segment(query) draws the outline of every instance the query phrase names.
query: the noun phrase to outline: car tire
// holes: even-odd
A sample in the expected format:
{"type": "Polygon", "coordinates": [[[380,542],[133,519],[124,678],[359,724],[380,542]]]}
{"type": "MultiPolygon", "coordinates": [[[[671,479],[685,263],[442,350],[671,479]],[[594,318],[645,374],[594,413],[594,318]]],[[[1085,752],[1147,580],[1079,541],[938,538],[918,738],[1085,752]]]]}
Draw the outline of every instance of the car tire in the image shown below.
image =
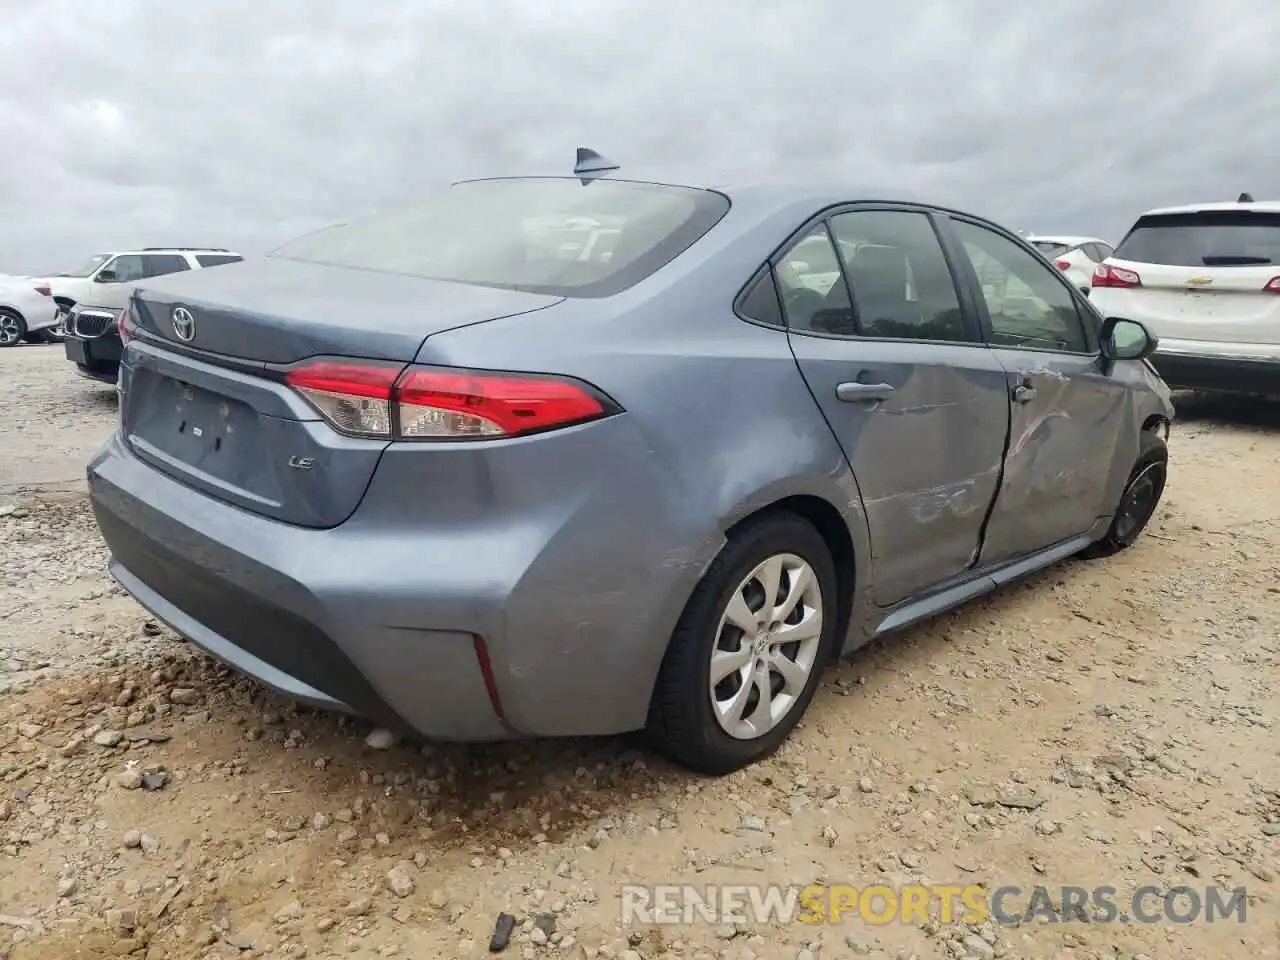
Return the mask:
{"type": "Polygon", "coordinates": [[[27,338],[27,329],[26,324],[22,316],[16,312],[5,308],[0,308],[0,348],[12,347],[17,345],[27,338]]]}
{"type": "Polygon", "coordinates": [[[781,512],[765,515],[734,531],[692,594],[671,639],[655,684],[646,733],[655,750],[692,771],[716,776],[730,773],[773,754],[800,720],[813,697],[834,646],[837,623],[837,580],[830,550],[817,530],[800,516],[781,512]],[[776,568],[778,588],[766,615],[764,583],[776,568]],[[717,672],[734,665],[714,687],[711,682],[713,656],[717,658],[717,672]],[[798,600],[782,621],[773,617],[785,608],[793,593],[798,600]],[[751,633],[734,625],[749,618],[757,625],[751,633]]]}
{"type": "Polygon", "coordinates": [[[1145,529],[1158,506],[1167,480],[1168,451],[1164,440],[1155,429],[1142,432],[1138,459],[1127,481],[1111,524],[1104,536],[1084,552],[1087,557],[1109,557],[1132,545],[1145,529]]]}

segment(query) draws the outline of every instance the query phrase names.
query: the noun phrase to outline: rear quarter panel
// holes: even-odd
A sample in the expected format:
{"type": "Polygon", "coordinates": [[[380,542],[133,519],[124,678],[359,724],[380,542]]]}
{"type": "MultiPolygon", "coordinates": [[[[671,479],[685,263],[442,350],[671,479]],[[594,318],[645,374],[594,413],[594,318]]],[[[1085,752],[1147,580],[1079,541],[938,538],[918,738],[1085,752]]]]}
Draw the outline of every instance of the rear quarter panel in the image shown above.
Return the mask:
{"type": "Polygon", "coordinates": [[[844,456],[800,375],[783,332],[746,323],[732,314],[731,300],[773,246],[745,244],[705,259],[692,251],[633,289],[610,300],[570,300],[548,310],[431,335],[417,359],[423,363],[556,373],[578,377],[605,391],[624,408],[625,430],[612,429],[597,449],[578,450],[576,463],[562,463],[564,444],[548,441],[546,470],[582,487],[582,508],[555,519],[555,532],[510,596],[506,614],[512,648],[504,653],[522,677],[521,689],[539,697],[593,697],[577,683],[631,691],[607,707],[616,730],[642,726],[654,678],[672,631],[690,595],[734,523],[787,496],[817,496],[833,506],[847,522],[857,558],[866,558],[866,526],[856,485],[844,456]],[[577,615],[566,619],[553,609],[559,596],[572,603],[577,615]],[[625,433],[626,451],[612,446],[625,433]],[[590,596],[568,598],[575,589],[590,596]],[[608,510],[594,508],[606,497],[608,510]]]}

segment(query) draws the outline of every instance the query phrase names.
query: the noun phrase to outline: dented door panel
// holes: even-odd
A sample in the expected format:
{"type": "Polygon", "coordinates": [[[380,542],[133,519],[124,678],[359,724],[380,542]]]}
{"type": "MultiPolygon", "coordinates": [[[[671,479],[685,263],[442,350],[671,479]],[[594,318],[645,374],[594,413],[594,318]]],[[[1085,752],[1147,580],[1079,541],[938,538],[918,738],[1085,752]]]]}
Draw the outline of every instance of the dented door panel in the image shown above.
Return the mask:
{"type": "Polygon", "coordinates": [[[863,498],[874,560],[874,596],[877,604],[889,605],[962,574],[977,558],[983,525],[997,491],[1008,424],[1007,373],[987,346],[835,339],[792,335],[791,342],[799,367],[852,467],[863,498]],[[847,384],[884,385],[893,388],[878,395],[847,390],[842,400],[838,388],[847,384]]]}
{"type": "Polygon", "coordinates": [[[1006,370],[1011,412],[1008,450],[999,494],[986,531],[981,558],[983,566],[1026,554],[1083,533],[1115,507],[1109,500],[1113,469],[1123,433],[1133,418],[1126,415],[1127,387],[1117,379],[1103,373],[1096,357],[1019,349],[992,349],[1006,370]]]}

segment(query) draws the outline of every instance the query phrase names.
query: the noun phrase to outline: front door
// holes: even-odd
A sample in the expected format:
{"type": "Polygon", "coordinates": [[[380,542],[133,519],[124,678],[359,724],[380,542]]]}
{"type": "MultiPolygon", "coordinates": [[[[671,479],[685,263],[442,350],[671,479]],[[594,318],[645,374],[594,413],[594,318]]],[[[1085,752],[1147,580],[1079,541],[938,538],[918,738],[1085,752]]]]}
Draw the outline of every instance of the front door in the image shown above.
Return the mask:
{"type": "Polygon", "coordinates": [[[962,575],[977,557],[984,521],[996,494],[1009,419],[1007,374],[991,350],[981,342],[975,315],[964,309],[930,213],[908,208],[852,208],[815,225],[775,262],[775,272],[797,364],[853,468],[866,512],[873,557],[872,587],[877,604],[891,605],[962,575]]]}
{"type": "Polygon", "coordinates": [[[983,566],[1025,555],[1082,534],[1116,506],[1106,502],[1117,445],[1127,420],[1122,411],[1128,394],[1120,383],[1102,371],[1093,325],[1083,321],[1082,306],[1060,274],[1008,236],[968,220],[951,217],[948,226],[979,294],[985,334],[1006,371],[1011,421],[1003,481],[987,527],[981,560],[983,566]]]}

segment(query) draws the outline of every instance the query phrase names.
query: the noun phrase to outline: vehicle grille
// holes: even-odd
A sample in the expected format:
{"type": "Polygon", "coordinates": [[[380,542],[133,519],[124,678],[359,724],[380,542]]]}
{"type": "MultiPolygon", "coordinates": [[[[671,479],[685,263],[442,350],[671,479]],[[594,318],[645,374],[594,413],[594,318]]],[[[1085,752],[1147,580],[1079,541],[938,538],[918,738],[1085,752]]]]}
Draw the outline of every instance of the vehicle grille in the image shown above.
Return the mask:
{"type": "Polygon", "coordinates": [[[103,311],[80,311],[74,315],[71,322],[73,331],[76,335],[86,338],[96,338],[102,336],[115,327],[115,314],[103,311]]]}

